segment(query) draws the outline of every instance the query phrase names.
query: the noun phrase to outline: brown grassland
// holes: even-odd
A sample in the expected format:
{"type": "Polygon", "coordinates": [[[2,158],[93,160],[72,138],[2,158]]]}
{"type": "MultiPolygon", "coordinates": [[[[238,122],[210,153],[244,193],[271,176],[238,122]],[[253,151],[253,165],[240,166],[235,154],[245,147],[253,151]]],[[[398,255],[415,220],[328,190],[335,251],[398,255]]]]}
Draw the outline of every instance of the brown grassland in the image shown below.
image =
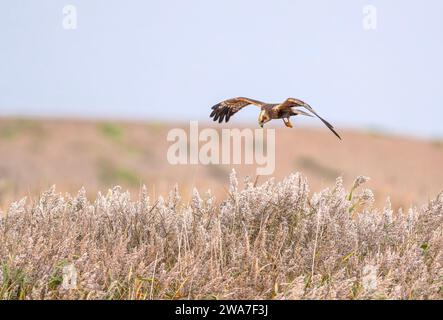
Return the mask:
{"type": "Polygon", "coordinates": [[[443,299],[443,147],[441,142],[350,131],[342,132],[345,143],[338,141],[324,129],[277,129],[277,169],[274,177],[255,177],[253,166],[214,166],[172,166],[166,163],[166,133],[173,125],[154,123],[11,119],[2,119],[0,126],[0,299],[443,299]],[[67,268],[75,271],[75,287],[65,287],[67,268]]]}
{"type": "MultiPolygon", "coordinates": [[[[173,124],[130,122],[103,122],[74,120],[0,119],[0,208],[6,208],[8,203],[24,196],[33,197],[55,184],[60,192],[75,192],[84,186],[92,199],[98,191],[105,191],[115,185],[120,185],[126,190],[138,193],[141,185],[145,184],[151,196],[165,195],[177,183],[184,197],[189,199],[193,186],[205,191],[209,189],[218,198],[226,196],[227,177],[233,167],[241,177],[249,176],[255,180],[255,165],[206,165],[172,166],[166,160],[166,152],[170,143],[166,141],[167,131],[173,127],[188,129],[187,124],[173,124]]],[[[298,128],[290,129],[278,127],[276,133],[276,169],[274,177],[279,180],[293,172],[300,171],[307,177],[312,190],[319,190],[328,186],[341,176],[348,188],[356,176],[363,175],[371,177],[368,185],[373,191],[379,205],[383,205],[387,197],[390,197],[394,208],[419,205],[435,197],[443,188],[443,140],[422,140],[414,138],[391,136],[378,132],[341,131],[344,140],[340,142],[326,128],[298,128]]],[[[265,181],[268,177],[258,177],[258,181],[265,181]]]]}

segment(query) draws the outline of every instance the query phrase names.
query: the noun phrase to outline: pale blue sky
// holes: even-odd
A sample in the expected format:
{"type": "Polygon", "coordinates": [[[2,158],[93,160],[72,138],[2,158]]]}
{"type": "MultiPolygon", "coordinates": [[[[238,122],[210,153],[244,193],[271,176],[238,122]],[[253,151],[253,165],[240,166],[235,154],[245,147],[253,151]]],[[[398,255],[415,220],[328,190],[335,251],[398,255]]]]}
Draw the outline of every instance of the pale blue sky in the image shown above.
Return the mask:
{"type": "MultiPolygon", "coordinates": [[[[83,0],[1,0],[0,5],[0,115],[24,115],[94,117],[119,117],[145,119],[162,119],[207,120],[210,106],[223,99],[235,96],[248,96],[267,101],[280,101],[289,96],[298,97],[310,103],[317,111],[339,127],[383,128],[391,131],[431,137],[443,136],[443,1],[321,0],[234,1],[182,0],[147,1],[83,0]],[[62,28],[62,8],[69,3],[78,9],[78,30],[68,31],[62,28]],[[363,8],[367,4],[376,5],[378,23],[376,31],[365,31],[362,26],[363,8]]],[[[246,121],[252,114],[255,125],[257,109],[243,110],[233,121],[246,121]]]]}

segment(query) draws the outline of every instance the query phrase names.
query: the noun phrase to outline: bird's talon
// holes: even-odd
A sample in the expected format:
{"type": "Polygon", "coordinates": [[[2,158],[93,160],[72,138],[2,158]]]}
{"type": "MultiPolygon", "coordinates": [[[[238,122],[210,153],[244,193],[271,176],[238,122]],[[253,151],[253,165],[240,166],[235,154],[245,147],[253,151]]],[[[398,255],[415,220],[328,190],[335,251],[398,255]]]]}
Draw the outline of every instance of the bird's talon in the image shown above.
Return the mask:
{"type": "Polygon", "coordinates": [[[293,128],[293,127],[290,121],[288,120],[285,121],[284,119],[284,122],[285,126],[289,128],[293,128]]]}

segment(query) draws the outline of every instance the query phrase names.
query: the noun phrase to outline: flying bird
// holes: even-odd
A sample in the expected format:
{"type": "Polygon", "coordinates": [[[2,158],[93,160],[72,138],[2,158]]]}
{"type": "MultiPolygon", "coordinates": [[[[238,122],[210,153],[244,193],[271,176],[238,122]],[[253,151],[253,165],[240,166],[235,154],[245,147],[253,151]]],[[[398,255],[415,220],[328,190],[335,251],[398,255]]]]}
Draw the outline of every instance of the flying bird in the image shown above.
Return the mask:
{"type": "Polygon", "coordinates": [[[210,116],[214,121],[218,121],[220,124],[224,119],[227,123],[232,116],[243,108],[249,105],[255,105],[261,109],[258,119],[259,126],[263,128],[263,125],[273,119],[282,119],[285,125],[290,128],[293,127],[290,121],[290,116],[302,115],[311,117],[314,115],[317,117],[341,140],[340,135],[335,131],[333,126],[327,121],[318,115],[312,107],[306,103],[298,99],[292,98],[288,98],[282,103],[277,104],[273,103],[267,103],[252,99],[243,97],[239,97],[233,98],[221,102],[213,106],[210,116]],[[299,109],[300,107],[310,112],[309,113],[299,109]]]}

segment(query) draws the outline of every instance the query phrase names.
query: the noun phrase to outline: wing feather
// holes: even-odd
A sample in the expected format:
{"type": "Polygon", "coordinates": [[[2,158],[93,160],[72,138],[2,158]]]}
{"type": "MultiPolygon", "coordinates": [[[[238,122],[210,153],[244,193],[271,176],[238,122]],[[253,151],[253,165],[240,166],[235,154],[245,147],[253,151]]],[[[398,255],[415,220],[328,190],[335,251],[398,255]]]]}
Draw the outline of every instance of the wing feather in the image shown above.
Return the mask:
{"type": "Polygon", "coordinates": [[[341,139],[340,135],[336,132],[333,126],[327,121],[316,113],[316,112],[310,105],[306,103],[301,100],[293,98],[289,98],[281,104],[276,106],[275,108],[279,110],[283,110],[288,108],[292,109],[293,108],[301,107],[307,110],[313,114],[321,120],[328,128],[330,130],[341,140],[341,139]]]}
{"type": "Polygon", "coordinates": [[[211,109],[213,110],[210,115],[210,116],[214,121],[218,121],[220,124],[224,119],[227,123],[231,117],[237,112],[243,108],[249,105],[255,105],[259,107],[263,106],[265,103],[260,101],[248,98],[242,97],[238,97],[223,101],[215,105],[211,109]]]}

